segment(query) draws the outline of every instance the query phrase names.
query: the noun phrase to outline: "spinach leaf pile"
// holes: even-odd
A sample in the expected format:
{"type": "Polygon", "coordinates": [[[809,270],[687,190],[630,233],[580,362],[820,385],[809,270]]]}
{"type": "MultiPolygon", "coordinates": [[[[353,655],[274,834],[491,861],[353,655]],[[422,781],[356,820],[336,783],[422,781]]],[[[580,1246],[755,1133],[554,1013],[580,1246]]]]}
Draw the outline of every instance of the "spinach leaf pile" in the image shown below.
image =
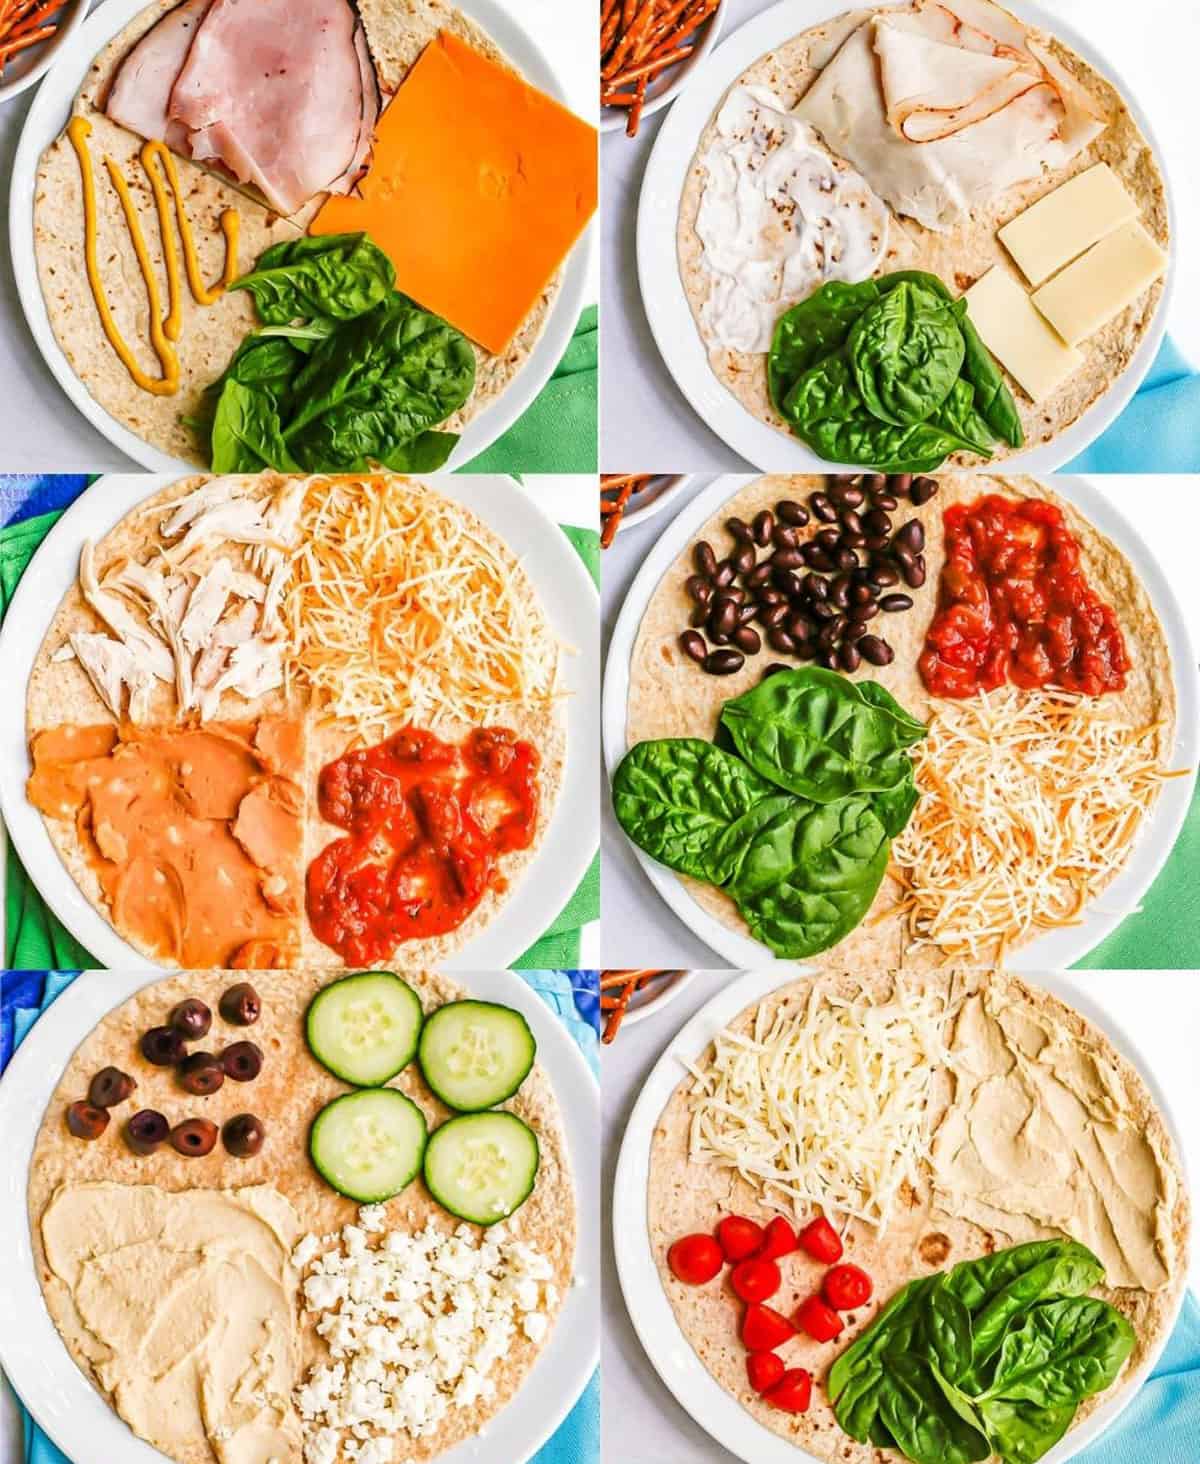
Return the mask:
{"type": "Polygon", "coordinates": [[[1082,1400],[1110,1387],[1132,1350],[1136,1336],[1127,1320],[1109,1304],[1085,1294],[1104,1279],[1104,1268],[1090,1250],[1074,1241],[1054,1240],[1015,1246],[915,1281],[900,1290],[869,1327],[834,1363],[827,1384],[840,1427],[857,1441],[898,1450],[916,1464],[968,1464],[996,1455],[1007,1464],[1034,1464],[1066,1433],[1082,1400]]]}
{"type": "Polygon", "coordinates": [[[702,739],[658,739],[637,744],[623,759],[613,780],[614,810],[623,829],[642,850],[674,870],[724,888],[736,902],[752,933],[780,957],[797,959],[831,947],[859,924],[873,901],[887,867],[891,840],[906,824],[918,798],[907,750],[924,736],[926,729],[875,682],[852,682],[837,673],[811,667],[778,673],[722,707],[721,735],[732,743],[733,751],[702,739]]]}
{"type": "Polygon", "coordinates": [[[434,429],[467,401],[475,385],[475,354],[465,336],[396,290],[392,261],[362,233],[303,237],[265,250],[254,269],[230,287],[251,291],[264,326],[242,342],[222,377],[209,388],[212,416],[192,424],[207,437],[212,468],[219,472],[251,472],[266,468],[294,472],[363,472],[375,463],[400,471],[431,471],[445,463],[458,437],[434,429]]]}
{"type": "Polygon", "coordinates": [[[772,401],[795,433],[826,460],[873,467],[882,472],[930,472],[957,450],[971,451],[987,458],[997,438],[1017,448],[1025,441],[1016,405],[997,366],[968,317],[965,300],[954,298],[938,276],[919,271],[903,271],[855,284],[830,282],[778,318],[768,358],[768,382],[772,401]]]}

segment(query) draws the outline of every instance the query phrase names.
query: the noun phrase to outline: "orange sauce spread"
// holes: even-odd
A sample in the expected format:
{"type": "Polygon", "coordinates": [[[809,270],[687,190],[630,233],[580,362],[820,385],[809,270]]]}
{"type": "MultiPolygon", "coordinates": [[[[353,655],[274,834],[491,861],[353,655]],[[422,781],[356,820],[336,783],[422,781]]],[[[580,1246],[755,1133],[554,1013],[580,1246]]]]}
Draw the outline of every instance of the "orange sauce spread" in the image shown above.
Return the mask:
{"type": "Polygon", "coordinates": [[[353,966],[388,958],[403,941],[436,936],[458,928],[490,889],[502,890],[507,885],[497,866],[502,853],[529,847],[537,825],[539,756],[534,746],[503,729],[476,730],[460,745],[447,744],[429,732],[408,728],[373,748],[352,751],[324,766],[317,793],[323,818],[347,830],[347,836],[333,841],[308,866],[307,909],[313,933],[353,966]]]}
{"type": "Polygon", "coordinates": [[[73,820],[88,863],[95,872],[116,929],[159,957],[194,969],[244,964],[251,953],[257,966],[285,965],[298,948],[303,808],[303,735],[300,723],[265,717],[256,723],[209,723],[202,728],[150,729],[125,725],[62,726],[36,734],[31,743],[33,770],[26,790],[31,803],[49,818],[73,820]]]}

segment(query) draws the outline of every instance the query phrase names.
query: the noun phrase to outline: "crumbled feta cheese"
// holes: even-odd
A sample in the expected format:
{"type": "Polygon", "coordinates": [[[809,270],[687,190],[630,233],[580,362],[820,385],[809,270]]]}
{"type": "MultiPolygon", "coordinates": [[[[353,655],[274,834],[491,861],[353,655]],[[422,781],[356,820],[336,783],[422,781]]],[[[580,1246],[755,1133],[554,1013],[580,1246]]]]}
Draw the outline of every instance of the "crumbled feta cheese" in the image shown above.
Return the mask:
{"type": "Polygon", "coordinates": [[[340,1443],[340,1436],[337,1430],[332,1428],[322,1428],[308,1438],[305,1444],[305,1464],[336,1464],[340,1443]]]}
{"type": "Polygon", "coordinates": [[[363,1230],[369,1233],[381,1233],[386,1227],[386,1206],[382,1204],[374,1204],[361,1207],[359,1211],[359,1224],[363,1230]]]}
{"type": "Polygon", "coordinates": [[[318,1238],[311,1234],[306,1234],[293,1251],[291,1259],[293,1264],[297,1269],[302,1270],[310,1263],[317,1253],[319,1246],[318,1238]]]}

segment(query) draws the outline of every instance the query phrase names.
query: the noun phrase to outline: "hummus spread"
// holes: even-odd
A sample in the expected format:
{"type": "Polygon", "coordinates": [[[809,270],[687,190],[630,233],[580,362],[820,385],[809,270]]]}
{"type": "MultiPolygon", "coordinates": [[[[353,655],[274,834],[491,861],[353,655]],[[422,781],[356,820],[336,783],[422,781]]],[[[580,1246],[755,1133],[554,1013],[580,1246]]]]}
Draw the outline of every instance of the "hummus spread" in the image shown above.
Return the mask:
{"type": "Polygon", "coordinates": [[[194,969],[244,965],[277,966],[298,943],[303,799],[300,783],[303,754],[299,723],[265,717],[256,723],[208,723],[202,728],[151,730],[131,725],[60,726],[38,733],[32,740],[33,771],[26,790],[31,803],[50,818],[74,820],[81,844],[117,929],[157,956],[194,969]]]}
{"type": "Polygon", "coordinates": [[[1062,1234],[1089,1247],[1105,1265],[1108,1285],[1156,1291],[1170,1284],[1175,1256],[1171,1225],[1177,1181],[1146,1121],[1109,1056],[1097,1045],[1054,1019],[1049,1012],[995,983],[967,998],[955,1021],[949,1059],[955,1098],[936,1133],[932,1150],[935,1208],[1017,1241],[1062,1234]]]}
{"type": "Polygon", "coordinates": [[[289,1259],[302,1227],[288,1199],[270,1186],[168,1193],[154,1186],[96,1182],[60,1185],[42,1216],[41,1229],[49,1271],[45,1292],[59,1328],[88,1360],[114,1408],[133,1430],[173,1459],[204,1457],[203,1440],[220,1464],[263,1464],[302,1457],[302,1432],[291,1400],[298,1373],[297,1278],[289,1259]]]}

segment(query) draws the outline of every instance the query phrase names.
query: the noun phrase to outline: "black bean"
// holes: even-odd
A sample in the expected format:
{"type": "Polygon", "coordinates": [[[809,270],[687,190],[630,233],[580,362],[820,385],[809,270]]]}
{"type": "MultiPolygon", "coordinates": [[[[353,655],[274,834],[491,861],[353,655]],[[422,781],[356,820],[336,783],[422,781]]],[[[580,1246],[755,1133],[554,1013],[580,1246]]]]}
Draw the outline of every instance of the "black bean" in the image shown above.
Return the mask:
{"type": "Polygon", "coordinates": [[[926,577],[926,570],[923,562],[915,562],[903,568],[903,577],[909,588],[918,589],[924,585],[926,577]]]}
{"type": "Polygon", "coordinates": [[[867,623],[853,620],[848,620],[843,632],[843,641],[856,641],[867,633],[867,623]]]}
{"type": "Polygon", "coordinates": [[[844,530],[854,534],[861,534],[863,529],[861,516],[851,508],[846,508],[841,515],[841,523],[844,530]]]}
{"type": "Polygon", "coordinates": [[[842,547],[833,558],[833,564],[835,568],[844,571],[852,570],[860,566],[860,560],[857,552],[853,549],[842,547]]]}
{"type": "Polygon", "coordinates": [[[889,475],[887,486],[887,492],[893,496],[899,496],[909,493],[913,478],[911,472],[889,475]]]}
{"type": "Polygon", "coordinates": [[[800,546],[800,552],[805,563],[812,566],[816,560],[825,558],[825,553],[817,543],[810,541],[800,546]]]}
{"type": "Polygon", "coordinates": [[[829,496],[840,507],[845,510],[853,510],[861,506],[864,501],[864,494],[861,488],[850,482],[841,482],[830,489],[829,496]]]}
{"type": "Polygon", "coordinates": [[[730,640],[730,635],[714,631],[711,626],[707,626],[706,632],[710,641],[717,646],[727,646],[730,640]]]}
{"type": "Polygon", "coordinates": [[[716,600],[709,621],[709,629],[712,636],[729,638],[737,623],[737,605],[732,601],[720,595],[716,600]]]}
{"type": "Polygon", "coordinates": [[[743,544],[735,553],[730,556],[730,561],[733,565],[738,575],[746,575],[756,566],[757,558],[755,547],[751,544],[743,544]]]}
{"type": "Polygon", "coordinates": [[[841,669],[848,673],[852,673],[858,669],[861,663],[861,655],[852,641],[844,641],[838,650],[838,661],[841,669]]]}
{"type": "Polygon", "coordinates": [[[803,578],[803,590],[808,599],[813,601],[822,600],[828,597],[830,590],[829,582],[821,576],[810,573],[803,578]]]}
{"type": "Polygon", "coordinates": [[[868,573],[868,583],[877,589],[898,584],[900,576],[895,568],[888,564],[880,564],[872,567],[868,573]]]}
{"type": "Polygon", "coordinates": [[[837,607],[832,598],[824,601],[819,601],[811,604],[810,609],[811,614],[814,619],[821,622],[826,622],[833,619],[838,613],[837,607]]]}
{"type": "Polygon", "coordinates": [[[710,579],[715,576],[717,565],[716,556],[710,544],[705,541],[700,541],[693,548],[693,561],[698,571],[710,579]]]}
{"type": "Polygon", "coordinates": [[[869,535],[876,536],[891,533],[891,520],[888,514],[880,508],[875,507],[862,517],[863,528],[869,535]]]}
{"type": "Polygon", "coordinates": [[[716,567],[715,571],[711,577],[715,585],[719,588],[725,588],[732,584],[736,571],[732,562],[728,559],[723,559],[716,567]]]}
{"type": "Polygon", "coordinates": [[[773,586],[768,586],[757,591],[757,596],[760,604],[769,605],[783,603],[787,597],[785,592],[773,586]]]}
{"type": "Polygon", "coordinates": [[[887,533],[883,534],[865,536],[864,547],[873,554],[879,553],[887,548],[890,542],[890,537],[887,533]]]}
{"type": "Polygon", "coordinates": [[[837,669],[837,653],[831,649],[821,651],[816,658],[818,664],[825,669],[833,671],[837,669]]]}
{"type": "Polygon", "coordinates": [[[775,510],[776,514],[785,524],[801,527],[807,526],[810,517],[808,511],[799,503],[789,500],[785,500],[778,503],[775,510]]]}
{"type": "Polygon", "coordinates": [[[797,571],[786,569],[778,569],[773,576],[775,585],[789,597],[794,597],[801,593],[802,579],[797,571]]]}
{"type": "Polygon", "coordinates": [[[814,639],[814,644],[819,653],[832,649],[839,638],[838,634],[839,628],[831,621],[819,629],[814,639]]]}
{"type": "Polygon", "coordinates": [[[706,605],[700,604],[694,607],[689,616],[689,623],[693,628],[697,628],[703,625],[706,621],[709,613],[706,605]]]}
{"type": "Polygon", "coordinates": [[[875,596],[869,584],[855,584],[850,591],[850,597],[854,604],[858,605],[868,603],[874,600],[875,596]]]}
{"type": "Polygon", "coordinates": [[[826,551],[836,550],[841,544],[841,530],[836,528],[827,528],[819,531],[814,535],[813,542],[826,551]]]}
{"type": "Polygon", "coordinates": [[[793,654],[796,646],[795,639],[780,627],[773,627],[767,631],[767,641],[771,648],[781,654],[793,654]]]}
{"type": "Polygon", "coordinates": [[[921,476],[913,480],[909,493],[910,499],[915,506],[921,506],[935,496],[938,491],[938,482],[931,477],[921,476]]]}
{"type": "Polygon", "coordinates": [[[776,548],[795,547],[799,541],[799,534],[797,529],[784,524],[776,524],[771,537],[771,542],[776,548]]]}
{"type": "Polygon", "coordinates": [[[832,584],[830,592],[830,601],[840,609],[845,609],[850,602],[852,592],[852,588],[849,578],[846,574],[840,574],[832,584]]]}
{"type": "Polygon", "coordinates": [[[868,635],[861,638],[857,643],[857,648],[864,659],[876,666],[882,666],[891,663],[894,658],[894,652],[886,641],[874,635],[868,635]]]}
{"type": "Polygon", "coordinates": [[[707,654],[707,647],[703,636],[694,631],[689,630],[682,633],[679,638],[679,643],[685,654],[696,662],[702,664],[707,654]]]}
{"type": "Polygon", "coordinates": [[[745,577],[745,582],[748,587],[755,590],[767,584],[771,575],[771,565],[767,560],[754,566],[745,577]]]}
{"type": "Polygon", "coordinates": [[[875,495],[873,502],[876,508],[888,513],[893,513],[898,506],[898,502],[896,498],[889,494],[884,493],[875,495]]]}
{"type": "Polygon", "coordinates": [[[800,549],[793,547],[785,547],[775,551],[770,562],[781,569],[794,570],[803,566],[805,562],[804,556],[800,549]]]}
{"type": "Polygon", "coordinates": [[[720,591],[721,595],[731,600],[736,604],[740,606],[747,600],[747,592],[744,588],[734,585],[732,585],[720,591]]]}
{"type": "Polygon", "coordinates": [[[774,517],[769,510],[763,509],[754,517],[753,526],[754,541],[761,547],[765,547],[769,543],[774,525],[774,517]]]}
{"type": "Polygon", "coordinates": [[[762,673],[762,679],[764,680],[773,675],[793,669],[786,664],[777,662],[772,662],[765,667],[762,673]]]}
{"type": "Polygon", "coordinates": [[[907,610],[914,604],[911,596],[900,593],[883,596],[879,601],[880,608],[886,612],[893,613],[907,610]]]}
{"type": "Polygon", "coordinates": [[[734,674],[741,669],[744,664],[744,656],[738,651],[725,649],[711,652],[706,658],[703,664],[703,669],[709,674],[722,676],[734,674]]]}
{"type": "Polygon", "coordinates": [[[699,605],[706,605],[710,602],[714,592],[712,582],[702,575],[696,574],[688,578],[685,583],[685,588],[690,597],[699,605]]]}
{"type": "Polygon", "coordinates": [[[810,641],[797,644],[793,653],[796,659],[802,661],[811,661],[815,659],[817,655],[817,648],[813,642],[810,641]]]}
{"type": "Polygon", "coordinates": [[[726,531],[741,544],[751,543],[753,537],[752,528],[743,520],[736,517],[730,517],[725,524],[726,531]]]}
{"type": "Polygon", "coordinates": [[[860,481],[861,486],[865,492],[874,495],[884,492],[887,486],[887,479],[885,475],[876,473],[863,475],[860,481]]]}
{"type": "Polygon", "coordinates": [[[843,533],[842,543],[844,547],[856,550],[867,546],[867,536],[861,533],[848,532],[843,533]]]}
{"type": "Polygon", "coordinates": [[[825,523],[831,523],[837,520],[837,510],[827,495],[818,492],[810,495],[809,506],[814,516],[825,523]]]}
{"type": "Polygon", "coordinates": [[[739,607],[737,618],[737,624],[740,626],[746,625],[756,617],[759,611],[759,604],[755,601],[749,601],[739,607]]]}
{"type": "Polygon", "coordinates": [[[920,554],[925,544],[925,536],[923,527],[920,520],[914,518],[907,521],[896,531],[895,541],[910,549],[915,554],[920,554]]]}
{"type": "Polygon", "coordinates": [[[743,652],[749,655],[757,655],[761,649],[762,644],[760,635],[749,625],[743,625],[734,630],[732,638],[734,644],[743,652]]]}
{"type": "Polygon", "coordinates": [[[803,642],[812,638],[815,629],[814,622],[803,611],[795,611],[784,621],[784,629],[798,642],[803,642]]]}
{"type": "Polygon", "coordinates": [[[831,573],[838,568],[833,555],[816,545],[812,545],[813,553],[808,556],[807,563],[809,567],[825,573],[831,573]]]}
{"type": "Polygon", "coordinates": [[[848,612],[851,619],[860,623],[864,623],[876,617],[879,613],[879,605],[872,600],[871,602],[854,606],[848,612]]]}
{"type": "Polygon", "coordinates": [[[893,555],[895,562],[900,569],[902,573],[914,564],[916,555],[908,546],[896,543],[893,547],[893,555]]]}
{"type": "Polygon", "coordinates": [[[760,607],[757,620],[764,626],[770,628],[780,624],[787,616],[789,612],[789,607],[785,600],[760,607]]]}

